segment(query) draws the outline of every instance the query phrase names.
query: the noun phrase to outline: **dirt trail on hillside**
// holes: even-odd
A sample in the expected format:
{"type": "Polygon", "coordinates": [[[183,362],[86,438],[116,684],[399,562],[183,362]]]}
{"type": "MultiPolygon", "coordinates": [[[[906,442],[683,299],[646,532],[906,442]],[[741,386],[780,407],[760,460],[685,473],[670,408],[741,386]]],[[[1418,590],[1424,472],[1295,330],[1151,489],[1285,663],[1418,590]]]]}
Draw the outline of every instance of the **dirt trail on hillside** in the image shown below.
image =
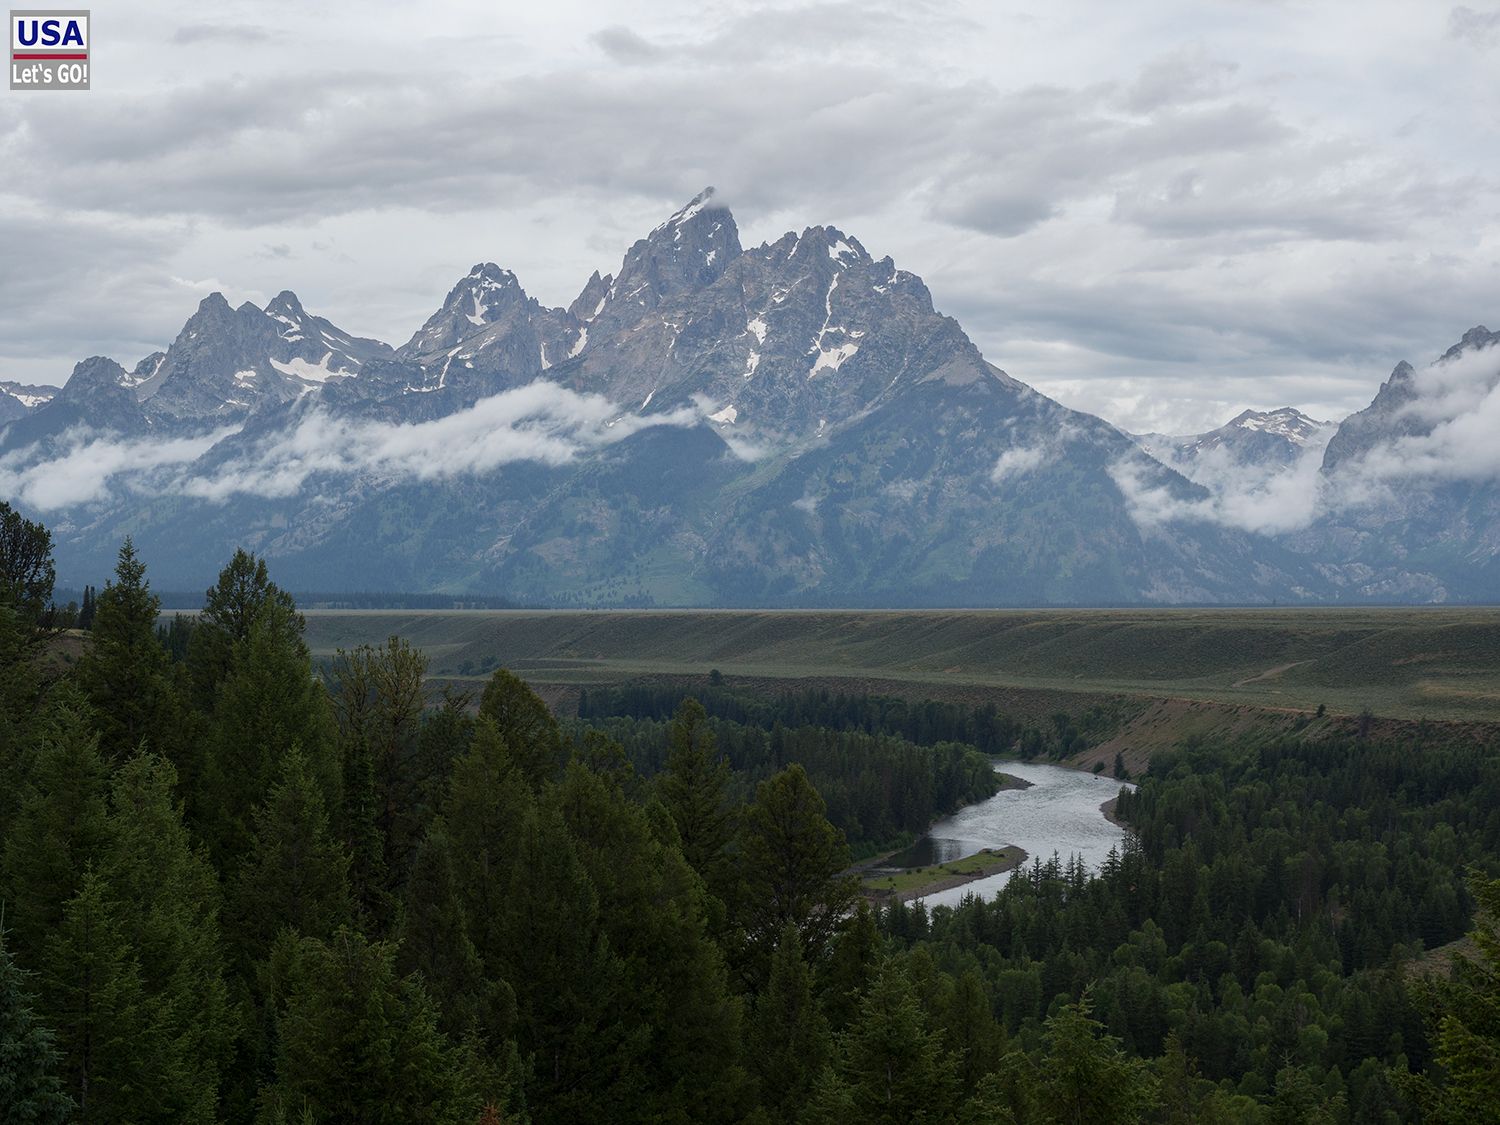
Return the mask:
{"type": "Polygon", "coordinates": [[[1243,679],[1232,684],[1236,688],[1268,680],[1277,677],[1289,669],[1311,662],[1310,660],[1302,660],[1276,666],[1256,675],[1243,679]]]}

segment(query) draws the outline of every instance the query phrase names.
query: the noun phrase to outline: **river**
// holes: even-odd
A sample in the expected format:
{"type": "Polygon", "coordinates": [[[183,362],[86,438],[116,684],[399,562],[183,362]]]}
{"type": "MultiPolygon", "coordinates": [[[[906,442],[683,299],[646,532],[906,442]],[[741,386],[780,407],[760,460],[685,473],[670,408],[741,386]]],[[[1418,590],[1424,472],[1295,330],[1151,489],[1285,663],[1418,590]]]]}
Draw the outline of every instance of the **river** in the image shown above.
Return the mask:
{"type": "MultiPolygon", "coordinates": [[[[1070,855],[1079,854],[1092,871],[1098,869],[1112,848],[1121,849],[1126,831],[1104,818],[1099,805],[1133,785],[1110,778],[1049,764],[999,760],[996,770],[1032,783],[1029,788],[1005,790],[936,823],[916,845],[888,861],[893,866],[926,866],[970,856],[985,848],[1016,845],[1028,852],[1028,863],[1040,856],[1045,860],[1056,852],[1065,862],[1070,855]]],[[[1012,877],[1013,870],[923,897],[926,906],[957,905],[966,895],[992,896],[1012,877]]]]}

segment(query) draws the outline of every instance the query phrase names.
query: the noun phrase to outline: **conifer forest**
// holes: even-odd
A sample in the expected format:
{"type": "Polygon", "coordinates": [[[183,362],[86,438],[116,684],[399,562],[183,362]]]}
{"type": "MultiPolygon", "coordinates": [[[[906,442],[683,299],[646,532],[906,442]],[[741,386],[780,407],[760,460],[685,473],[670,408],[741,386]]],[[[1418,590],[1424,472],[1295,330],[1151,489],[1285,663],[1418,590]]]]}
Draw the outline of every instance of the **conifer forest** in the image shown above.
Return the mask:
{"type": "Polygon", "coordinates": [[[1433,729],[1318,734],[1254,729],[1159,750],[1114,806],[1125,841],[1097,871],[1066,855],[1034,855],[998,893],[933,907],[868,894],[856,864],[917,840],[935,820],[995,795],[1004,758],[1060,759],[1091,738],[1088,714],[1042,724],[996,708],[800,689],[753,693],[715,675],[699,688],[595,687],[558,713],[504,668],[466,687],[434,687],[427,656],[399,636],[314,660],[295,601],[254,553],[234,553],[195,614],[166,615],[131,540],[79,606],[56,604],[49,530],[0,504],[0,1122],[533,1125],[605,1122],[930,1125],[1500,1122],[1500,743],[1433,729]]]}

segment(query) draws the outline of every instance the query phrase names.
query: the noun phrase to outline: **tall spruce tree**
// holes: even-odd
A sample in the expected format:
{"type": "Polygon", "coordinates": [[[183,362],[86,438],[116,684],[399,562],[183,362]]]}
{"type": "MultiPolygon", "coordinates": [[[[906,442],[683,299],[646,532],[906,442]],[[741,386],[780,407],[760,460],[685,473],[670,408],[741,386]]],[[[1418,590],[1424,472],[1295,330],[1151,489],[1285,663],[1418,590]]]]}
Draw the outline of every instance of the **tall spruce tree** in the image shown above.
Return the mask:
{"type": "Polygon", "coordinates": [[[266,800],[292,746],[300,747],[310,774],[331,804],[342,790],[334,750],[334,727],[325,691],[313,675],[309,654],[282,598],[263,601],[244,638],[233,645],[228,672],[218,686],[213,709],[209,756],[204,768],[203,829],[221,873],[233,879],[250,845],[253,811],[266,800]]]}
{"type": "Polygon", "coordinates": [[[24,780],[25,760],[44,683],[29,629],[12,606],[0,602],[0,826],[5,825],[12,814],[24,780]]]}
{"type": "Polygon", "coordinates": [[[193,703],[206,714],[213,710],[217,688],[233,670],[235,649],[249,640],[252,625],[270,604],[281,610],[269,618],[284,634],[278,639],[284,646],[294,646],[301,641],[303,622],[290,595],[271,582],[265,560],[240,548],[220,573],[214,586],[206,591],[204,604],[192,631],[187,658],[193,703]]]}
{"type": "Polygon", "coordinates": [[[506,956],[503,919],[508,907],[507,890],[520,849],[523,832],[536,814],[536,799],[491,719],[480,717],[469,750],[455,763],[444,808],[444,821],[451,846],[450,859],[459,900],[467,916],[470,935],[489,974],[498,974],[506,956]]]}
{"type": "Polygon", "coordinates": [[[839,1032],[847,1028],[857,1015],[864,996],[876,976],[882,953],[882,941],[872,909],[865,900],[859,899],[846,925],[835,937],[830,954],[815,977],[818,985],[823,1009],[833,1030],[839,1032]]]}
{"type": "Polygon", "coordinates": [[[0,928],[0,1125],[63,1125],[72,1118],[75,1107],[64,1091],[60,1077],[61,1061],[54,1034],[42,1023],[36,1012],[28,974],[16,964],[9,951],[4,930],[0,928]]]}
{"type": "Polygon", "coordinates": [[[102,864],[111,846],[107,801],[109,770],[99,751],[99,740],[85,701],[64,689],[51,698],[41,720],[39,746],[32,760],[16,817],[8,826],[0,868],[3,873],[3,897],[8,904],[6,918],[25,967],[37,969],[48,941],[61,924],[65,906],[78,892],[88,866],[102,864]]]}
{"type": "Polygon", "coordinates": [[[603,777],[578,762],[570,764],[555,794],[578,855],[599,900],[599,920],[610,950],[622,963],[621,1009],[615,1018],[626,1025],[650,1029],[650,1038],[639,1040],[627,1065],[637,1089],[628,1112],[633,1120],[658,1121],[680,1119],[704,1122],[736,1120],[744,1106],[749,1079],[738,1061],[740,1025],[738,1001],[730,996],[723,956],[708,934],[705,891],[676,847],[658,838],[648,812],[630,800],[612,775],[603,777]]]}
{"type": "Polygon", "coordinates": [[[498,933],[502,973],[516,991],[519,1046],[531,1069],[527,1100],[539,1125],[609,1118],[617,1106],[628,1105],[636,1077],[624,1063],[632,1057],[631,1043],[650,1034],[649,1026],[625,1018],[623,965],[613,953],[601,922],[599,899],[559,812],[544,807],[528,818],[522,829],[498,933]]]}
{"type": "Polygon", "coordinates": [[[800,764],[793,764],[759,785],[755,802],[746,811],[740,836],[744,888],[743,923],[749,954],[749,966],[756,979],[764,979],[771,952],[785,924],[796,926],[809,961],[820,961],[857,900],[857,879],[839,874],[849,866],[850,854],[842,833],[826,820],[826,806],[800,764]]]}
{"type": "Polygon", "coordinates": [[[840,1041],[839,1077],[849,1089],[858,1120],[885,1125],[920,1125],[950,1120],[955,1107],[957,1088],[953,1059],[944,1052],[940,1036],[931,1029],[909,981],[894,960],[884,963],[861,1004],[859,1015],[840,1041]]]}
{"type": "Polygon", "coordinates": [[[306,937],[326,939],[352,919],[347,854],[332,836],[322,790],[314,781],[299,747],[294,746],[283,758],[280,777],[265,802],[255,813],[251,849],[234,885],[229,916],[232,940],[242,971],[267,957],[278,934],[285,929],[306,937]]]}
{"type": "Polygon", "coordinates": [[[338,652],[334,662],[332,699],[338,722],[340,747],[351,817],[351,846],[355,852],[355,881],[363,899],[370,895],[364,888],[371,878],[379,883],[370,890],[384,895],[402,882],[422,834],[424,815],[429,815],[439,781],[438,770],[445,776],[452,759],[442,760],[441,753],[423,753],[423,719],[427,657],[404,640],[393,635],[383,647],[365,646],[338,652]],[[379,862],[363,854],[379,840],[379,862]]]}
{"type": "Polygon", "coordinates": [[[481,697],[479,713],[492,721],[509,748],[513,759],[535,791],[557,778],[567,757],[567,751],[558,725],[545,703],[521,679],[505,669],[494,672],[481,697]]]}
{"type": "Polygon", "coordinates": [[[727,796],[730,773],[727,762],[718,754],[715,739],[703,706],[691,697],[680,704],[669,729],[669,746],[665,770],[658,780],[658,792],[677,829],[682,853],[691,867],[701,876],[710,893],[710,926],[716,937],[724,938],[728,914],[733,908],[738,886],[730,852],[735,828],[727,796]]]}
{"type": "Polygon", "coordinates": [[[498,1052],[515,1032],[515,996],[509,984],[502,979],[486,976],[484,963],[470,935],[469,920],[460,896],[446,824],[439,817],[432,825],[416,855],[403,903],[398,963],[404,973],[419,973],[438,1008],[441,1028],[456,1040],[475,1035],[490,1053],[498,1052]]]}
{"type": "Polygon", "coordinates": [[[172,765],[159,755],[141,754],[121,766],[112,782],[110,822],[111,852],[104,869],[109,881],[109,893],[120,908],[119,929],[138,965],[142,1010],[149,1030],[140,1041],[141,1055],[152,1076],[151,1095],[161,1112],[180,1122],[216,1121],[219,1080],[232,1040],[220,928],[220,886],[207,858],[193,848],[175,796],[176,778],[172,765]]]}
{"type": "Polygon", "coordinates": [[[1005,1048],[1004,1032],[995,1021],[991,1004],[982,979],[977,971],[970,969],[958,976],[940,1006],[940,1025],[946,1048],[956,1061],[961,1090],[965,1096],[971,1095],[980,1081],[997,1068],[1005,1048]]]}
{"type": "Polygon", "coordinates": [[[1426,986],[1427,1000],[1435,1024],[1434,1055],[1443,1075],[1441,1085],[1419,1080],[1415,1088],[1425,1112],[1425,1119],[1437,1125],[1456,1125],[1460,1122],[1489,1125],[1500,1121],[1500,879],[1486,879],[1477,871],[1471,875],[1470,886],[1479,910],[1470,936],[1475,954],[1456,958],[1451,981],[1426,986]]]}
{"type": "Polygon", "coordinates": [[[161,600],[151,592],[144,566],[128,536],[120,548],[114,580],[99,594],[91,642],[80,659],[77,671],[78,682],[94,707],[102,737],[100,745],[107,757],[122,758],[134,753],[143,741],[149,740],[154,748],[173,757],[180,749],[174,736],[180,728],[179,706],[166,652],[157,639],[156,626],[161,600]]]}
{"type": "Polygon", "coordinates": [[[802,956],[800,935],[795,925],[787,924],[772,958],[768,985],[756,1000],[748,1032],[748,1056],[759,1087],[760,1102],[773,1122],[795,1125],[806,1105],[813,1100],[818,1081],[831,1056],[832,1042],[827,1023],[813,996],[811,970],[802,956]]]}
{"type": "Polygon", "coordinates": [[[108,1123],[157,1119],[153,1083],[167,1077],[157,1069],[150,1015],[146,1012],[139,967],[122,928],[121,908],[110,895],[106,878],[91,869],[84,873],[78,892],[66,903],[61,924],[47,944],[45,962],[40,974],[46,1012],[57,1030],[65,1084],[82,1121],[108,1123]]]}
{"type": "Polygon", "coordinates": [[[1046,1020],[1046,1055],[1035,1073],[1035,1095],[1044,1121],[1062,1124],[1086,1120],[1104,1125],[1122,1125],[1142,1121],[1158,1102],[1158,1083],[1146,1061],[1126,1055],[1119,1040],[1107,1034],[1102,1024],[1092,1016],[1090,996],[1086,993],[1077,1003],[1064,1005],[1046,1020]]]}
{"type": "Polygon", "coordinates": [[[0,603],[10,605],[28,626],[35,627],[42,624],[51,603],[55,578],[50,531],[42,524],[25,519],[6,502],[0,500],[0,603]]]}
{"type": "Polygon", "coordinates": [[[473,1121],[497,1091],[460,1089],[460,1055],[438,1028],[435,1009],[417,981],[397,976],[394,949],[387,943],[371,942],[353,929],[340,928],[327,940],[285,937],[284,998],[278,1014],[275,1079],[262,1094],[262,1120],[295,1119],[305,1111],[315,1120],[363,1125],[473,1121]]]}

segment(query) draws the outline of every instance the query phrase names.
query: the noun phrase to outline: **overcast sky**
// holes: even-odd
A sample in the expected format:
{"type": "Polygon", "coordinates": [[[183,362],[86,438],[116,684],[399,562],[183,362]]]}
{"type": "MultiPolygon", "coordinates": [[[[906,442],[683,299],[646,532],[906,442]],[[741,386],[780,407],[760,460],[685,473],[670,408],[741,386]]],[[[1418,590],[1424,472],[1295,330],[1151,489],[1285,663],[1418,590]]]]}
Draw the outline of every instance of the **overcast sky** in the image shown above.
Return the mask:
{"type": "Polygon", "coordinates": [[[1397,360],[1427,361],[1476,323],[1500,323],[1500,6],[1393,0],[974,3],[955,0],[762,5],[728,0],[413,4],[218,1],[94,6],[90,93],[0,92],[0,378],[62,383],[77,358],[104,353],[127,364],[168,343],[209,290],[261,303],[285,287],[346,330],[403,343],[474,261],[496,260],[546,304],[567,304],[592,270],[614,271],[625,248],[708,183],[731,204],[747,246],[811,224],[834,224],[926,280],[940,309],[958,318],[991,361],[1056,398],[1132,429],[1185,432],[1219,424],[1241,408],[1295,405],[1329,418],[1363,407],[1397,360]]]}

